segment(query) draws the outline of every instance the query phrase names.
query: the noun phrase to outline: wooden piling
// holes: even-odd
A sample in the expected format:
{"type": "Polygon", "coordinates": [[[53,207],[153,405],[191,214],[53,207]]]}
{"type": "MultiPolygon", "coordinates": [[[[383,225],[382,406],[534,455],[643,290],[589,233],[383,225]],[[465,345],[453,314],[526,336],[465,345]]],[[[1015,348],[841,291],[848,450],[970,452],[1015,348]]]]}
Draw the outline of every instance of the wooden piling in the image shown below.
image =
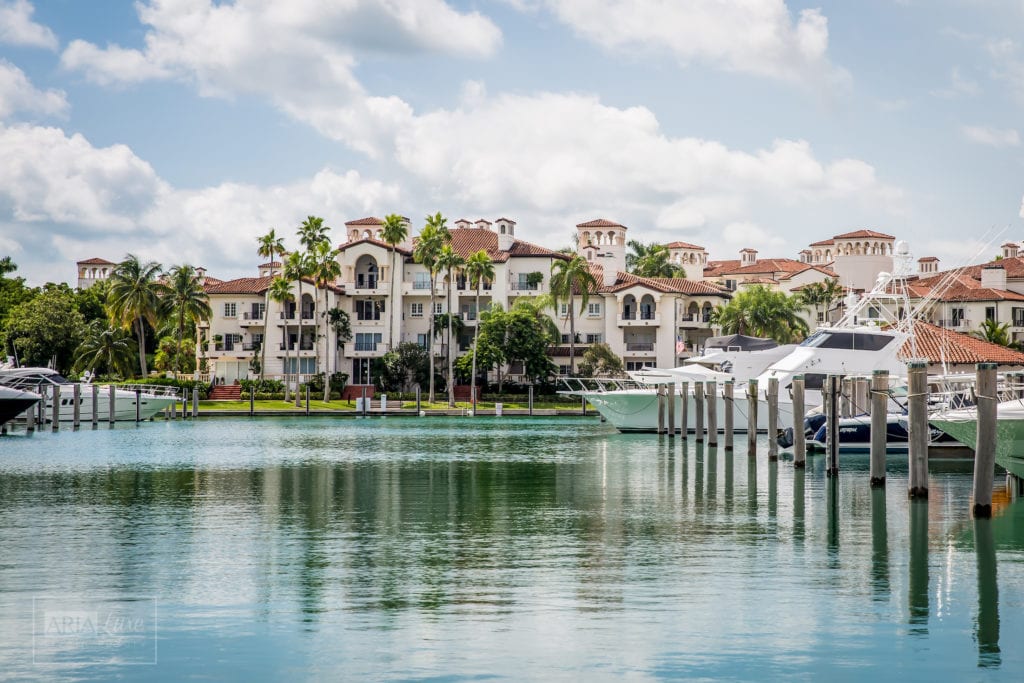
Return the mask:
{"type": "Polygon", "coordinates": [[[755,378],[748,381],[747,394],[747,404],[748,408],[747,413],[747,444],[749,457],[756,457],[757,411],[758,413],[758,382],[755,378]]]}
{"type": "Polygon", "coordinates": [[[768,451],[769,461],[778,461],[778,392],[779,386],[777,377],[771,377],[768,381],[767,398],[768,420],[768,451]]]}
{"type": "Polygon", "coordinates": [[[199,388],[194,388],[192,392],[192,417],[194,418],[198,417],[199,411],[199,388]]]}
{"type": "Polygon", "coordinates": [[[928,498],[927,473],[929,435],[927,405],[927,365],[925,361],[916,360],[908,362],[908,388],[909,474],[908,495],[912,498],[928,498]]]}
{"type": "Polygon", "coordinates": [[[256,387],[252,385],[249,389],[249,418],[256,414],[256,387]]]}
{"type": "Polygon", "coordinates": [[[826,377],[826,393],[825,400],[827,408],[826,429],[826,472],[828,476],[837,476],[839,469],[839,430],[838,426],[840,417],[840,395],[842,384],[842,376],[830,375],[826,377]]]}
{"type": "Polygon", "coordinates": [[[695,439],[697,443],[703,443],[704,439],[704,384],[701,382],[695,382],[694,387],[695,421],[695,439]]]}
{"type": "Polygon", "coordinates": [[[76,382],[73,386],[72,398],[73,396],[73,429],[77,431],[80,427],[81,419],[81,409],[80,404],[82,399],[81,394],[81,384],[76,382]]]}
{"type": "Polygon", "coordinates": [[[732,379],[727,379],[723,385],[723,392],[724,424],[725,433],[724,438],[724,450],[729,451],[733,451],[734,431],[734,383],[732,379]]]}
{"type": "Polygon", "coordinates": [[[996,433],[996,363],[978,363],[976,368],[977,431],[973,479],[973,513],[976,518],[987,518],[992,516],[992,493],[995,463],[996,433]]]}
{"type": "MultiPolygon", "coordinates": [[[[308,382],[305,386],[305,412],[306,416],[310,416],[310,388],[308,382]]],[[[366,405],[364,399],[364,412],[366,405]]]]}
{"type": "Polygon", "coordinates": [[[35,431],[39,401],[28,408],[26,415],[26,430],[29,434],[35,431]]]}
{"type": "Polygon", "coordinates": [[[528,401],[529,415],[532,416],[534,411],[534,388],[532,384],[528,388],[528,401]]]}
{"type": "Polygon", "coordinates": [[[795,375],[792,383],[793,433],[794,467],[800,469],[806,468],[806,443],[804,429],[805,401],[805,380],[804,375],[795,375]]]}
{"type": "MultiPolygon", "coordinates": [[[[421,389],[417,384],[416,389],[416,412],[418,416],[421,412],[421,389]]],[[[530,413],[532,416],[532,385],[529,389],[530,403],[530,413]]]]}
{"type": "Polygon", "coordinates": [[[656,385],[657,407],[657,426],[656,433],[661,436],[665,431],[665,410],[666,406],[665,395],[665,385],[659,384],[656,385]]]}
{"type": "Polygon", "coordinates": [[[53,397],[52,408],[52,431],[55,432],[59,430],[59,425],[61,412],[60,399],[60,385],[52,385],[52,392],[53,397]]]}
{"type": "Polygon", "coordinates": [[[681,402],[681,417],[680,434],[683,439],[688,439],[688,424],[689,402],[689,382],[682,382],[679,387],[681,402]]]}
{"type": "Polygon", "coordinates": [[[886,477],[887,419],[888,386],[889,379],[887,370],[875,370],[872,375],[871,382],[870,423],[871,428],[870,437],[870,486],[884,486],[886,477]]]}
{"type": "Polygon", "coordinates": [[[859,377],[855,379],[854,392],[854,408],[856,414],[871,414],[870,388],[871,384],[871,379],[867,377],[859,377]]]}
{"type": "Polygon", "coordinates": [[[717,386],[715,381],[708,381],[705,387],[705,395],[707,407],[708,425],[708,446],[717,447],[718,443],[717,395],[717,386]]]}
{"type": "Polygon", "coordinates": [[[852,378],[846,377],[841,377],[839,390],[840,394],[839,413],[840,417],[850,417],[852,413],[851,408],[852,382],[852,378]]]}
{"type": "Polygon", "coordinates": [[[90,384],[91,388],[91,422],[94,429],[98,427],[98,403],[99,387],[94,384],[90,384]]]}
{"type": "Polygon", "coordinates": [[[667,412],[668,434],[670,438],[674,438],[676,433],[675,413],[676,399],[676,385],[673,383],[667,385],[666,397],[667,403],[667,412]]]}
{"type": "Polygon", "coordinates": [[[108,417],[109,427],[113,429],[116,419],[116,389],[115,385],[111,384],[108,387],[108,417]]]}
{"type": "Polygon", "coordinates": [[[141,421],[141,390],[136,388],[135,393],[135,409],[136,415],[135,420],[137,423],[141,421]]]}

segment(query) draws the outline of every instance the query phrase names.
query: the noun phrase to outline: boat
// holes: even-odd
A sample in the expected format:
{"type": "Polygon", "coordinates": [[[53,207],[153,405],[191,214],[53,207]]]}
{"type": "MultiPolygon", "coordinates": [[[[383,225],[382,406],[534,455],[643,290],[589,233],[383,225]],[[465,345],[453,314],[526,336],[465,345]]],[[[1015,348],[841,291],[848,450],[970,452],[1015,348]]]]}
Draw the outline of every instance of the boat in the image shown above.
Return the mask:
{"type": "Polygon", "coordinates": [[[40,394],[22,390],[0,386],[0,425],[5,424],[30,408],[41,400],[40,394]]]}
{"type": "MultiPolygon", "coordinates": [[[[47,417],[52,421],[54,413],[53,397],[55,386],[60,388],[60,401],[58,408],[59,421],[74,421],[74,387],[79,386],[79,420],[92,422],[92,394],[94,385],[86,382],[72,382],[53,369],[38,367],[2,367],[0,371],[0,387],[31,392],[45,397],[44,407],[47,417]]],[[[176,387],[141,385],[125,385],[115,388],[114,421],[134,421],[138,419],[148,419],[172,405],[178,400],[176,387]]],[[[104,386],[99,388],[96,403],[97,411],[96,420],[109,420],[109,388],[104,386]]]]}
{"type": "MultiPolygon", "coordinates": [[[[559,393],[585,397],[607,422],[622,432],[656,432],[658,424],[658,387],[665,385],[676,387],[689,383],[687,396],[678,396],[675,407],[676,424],[682,425],[682,403],[686,400],[688,413],[693,416],[695,408],[693,384],[712,381],[717,384],[717,414],[723,417],[726,409],[721,388],[728,379],[736,384],[734,403],[734,423],[736,432],[745,432],[747,428],[747,400],[745,392],[745,381],[756,376],[773,362],[791,353],[795,345],[780,345],[773,340],[739,335],[709,338],[702,355],[687,359],[682,366],[665,370],[649,369],[630,373],[630,380],[562,378],[562,383],[567,389],[559,393]]],[[[759,414],[758,431],[767,431],[767,416],[759,414]]]]}
{"type": "MultiPolygon", "coordinates": [[[[995,462],[1017,477],[1024,477],[1024,398],[1013,398],[996,403],[996,443],[995,462]]],[[[977,406],[936,413],[929,417],[929,423],[954,439],[973,449],[977,447],[977,406]]]]}

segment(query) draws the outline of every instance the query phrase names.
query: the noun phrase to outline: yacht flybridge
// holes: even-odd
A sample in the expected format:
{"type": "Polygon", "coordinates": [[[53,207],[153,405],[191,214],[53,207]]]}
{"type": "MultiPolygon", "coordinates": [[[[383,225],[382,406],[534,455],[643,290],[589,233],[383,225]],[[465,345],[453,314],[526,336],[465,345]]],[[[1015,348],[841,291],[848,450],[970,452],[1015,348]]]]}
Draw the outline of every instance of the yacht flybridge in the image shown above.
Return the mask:
{"type": "MultiPolygon", "coordinates": [[[[30,367],[22,368],[0,367],[0,386],[44,396],[46,416],[51,420],[56,414],[59,421],[72,421],[74,417],[74,387],[79,385],[79,416],[82,421],[92,421],[92,384],[72,382],[50,368],[30,367]],[[59,401],[55,411],[54,400],[54,387],[59,387],[59,401]]],[[[176,387],[140,385],[131,385],[130,389],[123,387],[115,388],[114,421],[133,421],[137,419],[149,419],[178,400],[176,387]]],[[[97,395],[97,420],[108,421],[110,413],[110,391],[103,385],[97,395]]]]}

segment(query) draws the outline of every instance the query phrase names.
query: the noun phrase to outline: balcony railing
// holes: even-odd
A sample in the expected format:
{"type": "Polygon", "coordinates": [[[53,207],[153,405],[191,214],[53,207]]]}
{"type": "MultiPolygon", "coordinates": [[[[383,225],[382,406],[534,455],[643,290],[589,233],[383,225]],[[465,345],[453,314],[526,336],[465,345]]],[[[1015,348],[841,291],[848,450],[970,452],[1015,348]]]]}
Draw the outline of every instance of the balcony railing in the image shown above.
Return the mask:
{"type": "Polygon", "coordinates": [[[521,281],[514,281],[510,283],[510,289],[513,291],[538,291],[539,287],[539,284],[531,284],[527,282],[521,281]]]}
{"type": "Polygon", "coordinates": [[[283,351],[288,350],[296,350],[297,347],[299,351],[300,350],[304,350],[308,351],[313,350],[314,346],[311,340],[307,342],[302,342],[301,344],[297,344],[293,342],[288,344],[284,343],[279,343],[279,349],[283,351]]]}
{"type": "Polygon", "coordinates": [[[356,342],[354,345],[354,351],[376,351],[378,343],[376,342],[356,342]]]}
{"type": "Polygon", "coordinates": [[[646,351],[654,351],[654,342],[626,342],[626,350],[629,351],[639,352],[646,351]]]}
{"type": "Polygon", "coordinates": [[[970,320],[963,318],[954,318],[950,319],[941,319],[939,322],[939,326],[945,328],[951,328],[955,329],[962,328],[971,328],[972,324],[970,320]]]}
{"type": "Polygon", "coordinates": [[[279,319],[286,320],[294,320],[296,316],[294,311],[287,312],[283,311],[279,313],[279,319]]]}
{"type": "Polygon", "coordinates": [[[430,281],[412,281],[412,290],[430,290],[430,281]]]}
{"type": "Polygon", "coordinates": [[[242,312],[242,320],[247,321],[263,321],[263,314],[261,313],[253,312],[242,312]]]}
{"type": "Polygon", "coordinates": [[[376,289],[378,285],[378,279],[376,276],[372,277],[366,277],[366,278],[357,276],[354,286],[355,289],[376,289]]]}

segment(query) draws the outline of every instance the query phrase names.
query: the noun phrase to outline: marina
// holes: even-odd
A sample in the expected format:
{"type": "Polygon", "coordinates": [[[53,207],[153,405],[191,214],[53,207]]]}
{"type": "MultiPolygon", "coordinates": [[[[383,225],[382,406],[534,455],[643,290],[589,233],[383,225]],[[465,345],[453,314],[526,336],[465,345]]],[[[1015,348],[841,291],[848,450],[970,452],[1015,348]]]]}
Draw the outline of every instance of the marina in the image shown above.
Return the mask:
{"type": "Polygon", "coordinates": [[[155,664],[144,669],[147,680],[175,680],[196,675],[267,680],[316,677],[393,679],[507,676],[530,678],[813,678],[1000,679],[1024,666],[1019,643],[1024,627],[1024,507],[996,476],[993,519],[971,519],[971,465],[931,463],[928,500],[907,499],[908,463],[890,458],[885,488],[870,488],[866,456],[844,456],[837,477],[827,477],[824,457],[808,456],[806,469],[796,469],[786,453],[770,462],[766,435],[756,436],[756,458],[681,438],[621,433],[592,418],[375,418],[344,420],[317,418],[220,418],[117,425],[108,429],[13,434],[0,441],[0,635],[0,657],[6,674],[20,680],[48,680],[59,675],[103,681],[123,670],[117,662],[139,655],[132,644],[50,638],[31,645],[32,599],[69,593],[95,601],[156,600],[155,664]]]}

